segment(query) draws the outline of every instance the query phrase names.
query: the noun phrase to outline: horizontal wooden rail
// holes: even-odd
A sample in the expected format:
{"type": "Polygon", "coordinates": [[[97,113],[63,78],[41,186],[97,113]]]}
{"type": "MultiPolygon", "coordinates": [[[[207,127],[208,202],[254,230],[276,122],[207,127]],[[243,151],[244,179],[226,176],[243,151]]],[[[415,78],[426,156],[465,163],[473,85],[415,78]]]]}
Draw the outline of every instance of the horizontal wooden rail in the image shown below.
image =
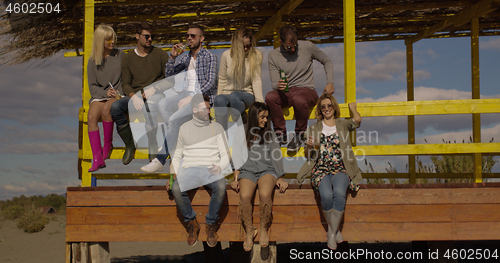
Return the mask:
{"type": "MultiPolygon", "coordinates": [[[[464,114],[483,113],[500,113],[500,99],[467,99],[465,100],[442,100],[420,101],[383,102],[363,103],[358,103],[357,108],[362,117],[374,117],[397,116],[428,115],[464,114]]],[[[350,117],[350,114],[347,103],[339,104],[341,112],[341,118],[346,118],[350,117]]],[[[286,120],[294,120],[294,111],[292,107],[288,108],[284,108],[283,112],[286,120]]],[[[84,115],[79,117],[81,121],[87,122],[87,111],[85,109],[79,112],[84,115]]],[[[315,119],[315,107],[310,110],[309,119],[315,119]]]]}
{"type": "MultiPolygon", "coordinates": [[[[449,143],[445,144],[426,144],[404,145],[366,145],[353,147],[353,151],[355,155],[359,160],[363,160],[363,156],[383,156],[404,155],[408,155],[412,154],[417,155],[430,155],[455,154],[489,153],[493,155],[497,154],[500,155],[500,143],[449,143]]],[[[283,157],[287,158],[298,157],[304,157],[303,148],[296,152],[288,152],[286,148],[282,147],[281,149],[283,157]]],[[[125,150],[124,147],[115,147],[111,156],[111,159],[121,159],[125,150]]],[[[136,151],[135,158],[138,159],[147,159],[147,151],[145,148],[136,151]]],[[[84,159],[92,159],[92,152],[90,151],[85,152],[80,149],[78,157],[84,159]]]]}

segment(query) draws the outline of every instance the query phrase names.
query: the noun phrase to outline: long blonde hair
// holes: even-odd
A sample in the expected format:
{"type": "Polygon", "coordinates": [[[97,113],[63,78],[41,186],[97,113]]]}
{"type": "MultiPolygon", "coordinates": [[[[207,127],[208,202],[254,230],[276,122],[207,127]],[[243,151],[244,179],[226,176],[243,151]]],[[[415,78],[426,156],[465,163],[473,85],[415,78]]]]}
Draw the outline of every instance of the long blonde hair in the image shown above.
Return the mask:
{"type": "Polygon", "coordinates": [[[115,32],[112,27],[105,25],[99,25],[97,29],[96,29],[94,33],[92,49],[90,57],[95,63],[98,66],[102,64],[103,60],[104,43],[105,39],[112,36],[114,41],[116,42],[117,37],[115,32]]]}
{"type": "Polygon", "coordinates": [[[245,27],[241,27],[236,29],[232,37],[231,42],[230,55],[232,59],[231,69],[233,77],[237,86],[242,87],[245,80],[245,57],[249,58],[248,59],[250,70],[250,78],[261,72],[262,59],[262,55],[260,51],[255,48],[256,44],[255,39],[251,30],[245,27]],[[249,38],[252,46],[246,55],[245,53],[244,46],[244,37],[249,38]]]}

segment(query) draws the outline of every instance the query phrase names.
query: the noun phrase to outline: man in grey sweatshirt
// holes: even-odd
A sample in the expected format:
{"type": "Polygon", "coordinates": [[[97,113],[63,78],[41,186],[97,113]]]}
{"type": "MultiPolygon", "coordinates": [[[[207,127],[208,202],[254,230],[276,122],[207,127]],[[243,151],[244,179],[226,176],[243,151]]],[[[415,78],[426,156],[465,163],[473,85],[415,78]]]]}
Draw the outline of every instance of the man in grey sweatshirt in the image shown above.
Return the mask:
{"type": "Polygon", "coordinates": [[[300,139],[301,134],[306,130],[309,116],[309,108],[316,104],[318,97],[313,77],[313,59],[318,61],[323,64],[328,81],[322,93],[328,93],[333,94],[334,90],[333,81],[333,64],[329,57],[310,41],[298,41],[297,30],[292,26],[287,25],[280,29],[280,40],[281,46],[271,51],[268,56],[269,71],[273,90],[266,95],[265,101],[270,110],[270,114],[274,129],[278,137],[282,144],[286,143],[286,123],[282,111],[282,107],[289,107],[293,106],[296,120],[295,134],[286,148],[290,151],[297,151],[301,146],[302,142],[300,139]],[[287,83],[281,78],[281,70],[286,75],[287,83]]]}

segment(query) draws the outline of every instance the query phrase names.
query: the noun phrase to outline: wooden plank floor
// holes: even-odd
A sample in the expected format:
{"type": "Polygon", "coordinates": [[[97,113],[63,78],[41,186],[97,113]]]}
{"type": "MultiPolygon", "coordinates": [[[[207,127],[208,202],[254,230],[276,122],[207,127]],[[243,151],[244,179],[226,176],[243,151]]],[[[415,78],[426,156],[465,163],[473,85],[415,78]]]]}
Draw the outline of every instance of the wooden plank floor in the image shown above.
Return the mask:
{"type": "MultiPolygon", "coordinates": [[[[483,184],[412,185],[380,186],[365,185],[359,192],[349,194],[342,228],[344,239],[348,241],[394,241],[427,240],[495,240],[500,238],[500,183],[483,184]]],[[[188,235],[181,223],[182,218],[177,209],[174,201],[163,187],[114,187],[68,188],[67,197],[67,217],[66,242],[145,241],[185,241],[188,235]]],[[[270,231],[270,239],[278,241],[299,242],[326,241],[326,224],[319,205],[319,201],[310,187],[299,188],[293,185],[284,194],[274,193],[273,222],[270,231]]],[[[238,215],[238,195],[233,191],[229,190],[220,214],[221,225],[218,233],[220,241],[243,241],[244,235],[238,215]]],[[[200,189],[192,193],[192,203],[202,227],[199,240],[205,240],[204,217],[208,211],[209,194],[206,190],[200,189]]],[[[257,196],[254,208],[254,226],[259,226],[259,201],[257,196]]]]}

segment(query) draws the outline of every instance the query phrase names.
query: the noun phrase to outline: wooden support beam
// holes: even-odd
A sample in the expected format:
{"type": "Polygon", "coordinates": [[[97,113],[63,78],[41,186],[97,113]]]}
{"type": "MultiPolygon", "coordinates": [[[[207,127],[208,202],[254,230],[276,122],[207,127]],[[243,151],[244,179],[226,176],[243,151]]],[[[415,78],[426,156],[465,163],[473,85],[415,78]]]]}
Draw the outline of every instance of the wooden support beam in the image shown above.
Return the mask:
{"type": "Polygon", "coordinates": [[[480,17],[495,10],[499,7],[493,3],[496,1],[490,0],[483,0],[475,4],[470,7],[465,9],[461,11],[455,15],[433,26],[406,40],[406,43],[414,43],[422,39],[430,36],[439,31],[452,26],[459,27],[469,22],[474,17],[480,17]]]}
{"type": "MultiPolygon", "coordinates": [[[[479,52],[479,21],[478,17],[473,17],[471,23],[471,61],[472,95],[472,99],[480,99],[480,85],[479,52]]],[[[481,121],[480,114],[472,114],[472,135],[474,143],[481,143],[481,121]]],[[[474,176],[475,182],[482,182],[482,160],[481,153],[476,153],[473,155],[474,167],[474,176]]]]}
{"type": "MultiPolygon", "coordinates": [[[[407,83],[407,101],[414,101],[414,78],[413,55],[413,44],[409,42],[406,46],[406,61],[407,83]]],[[[408,144],[415,144],[415,116],[407,116],[407,122],[408,144]]],[[[409,183],[414,184],[416,183],[416,159],[415,155],[409,155],[408,158],[409,183]]]]}
{"type": "Polygon", "coordinates": [[[280,27],[283,22],[282,20],[282,16],[290,14],[297,7],[304,1],[302,0],[289,0],[286,4],[271,17],[261,28],[258,32],[254,34],[254,37],[257,42],[263,38],[266,35],[272,32],[274,32],[275,29],[280,27]]]}

